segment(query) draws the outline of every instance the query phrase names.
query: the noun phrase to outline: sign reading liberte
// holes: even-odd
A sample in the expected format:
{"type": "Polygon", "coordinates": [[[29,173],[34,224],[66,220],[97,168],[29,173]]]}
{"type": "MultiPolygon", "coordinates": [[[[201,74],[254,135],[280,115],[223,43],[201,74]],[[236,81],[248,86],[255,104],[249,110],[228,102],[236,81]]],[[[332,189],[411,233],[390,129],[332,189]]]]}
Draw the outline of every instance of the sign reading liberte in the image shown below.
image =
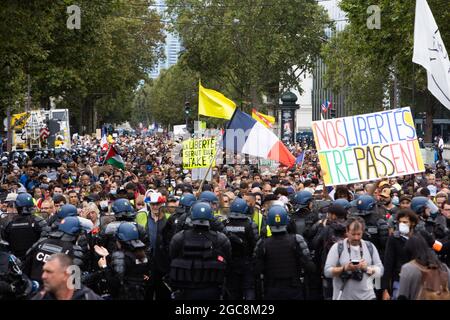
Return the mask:
{"type": "Polygon", "coordinates": [[[326,186],[346,184],[374,180],[386,177],[392,177],[426,171],[424,165],[410,108],[406,107],[397,109],[362,115],[312,122],[312,127],[321,168],[324,173],[324,182],[326,186]]]}
{"type": "Polygon", "coordinates": [[[214,160],[216,155],[216,137],[207,137],[209,138],[190,139],[183,142],[183,168],[187,169],[198,168],[207,168],[213,160],[212,166],[216,165],[214,160]]]}

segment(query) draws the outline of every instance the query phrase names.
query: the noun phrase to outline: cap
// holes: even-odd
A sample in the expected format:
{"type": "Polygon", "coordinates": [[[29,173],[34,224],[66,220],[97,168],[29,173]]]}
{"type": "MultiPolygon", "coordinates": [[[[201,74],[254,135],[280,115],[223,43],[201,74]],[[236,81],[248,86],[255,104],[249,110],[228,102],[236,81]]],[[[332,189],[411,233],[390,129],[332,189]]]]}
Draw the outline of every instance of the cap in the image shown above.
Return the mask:
{"type": "Polygon", "coordinates": [[[386,187],[384,188],[383,188],[380,194],[380,196],[387,197],[385,198],[391,197],[391,189],[387,187],[386,187]]]}
{"type": "Polygon", "coordinates": [[[389,182],[387,181],[382,181],[378,184],[378,188],[381,188],[385,186],[390,186],[389,182]]]}
{"type": "Polygon", "coordinates": [[[17,195],[16,193],[8,193],[7,198],[6,196],[5,202],[12,202],[16,201],[17,195]]]}
{"type": "Polygon", "coordinates": [[[410,202],[411,202],[411,196],[409,195],[405,195],[407,194],[403,195],[400,197],[399,202],[401,202],[406,200],[410,202]]]}
{"type": "Polygon", "coordinates": [[[97,193],[93,193],[91,194],[90,194],[85,198],[89,201],[95,202],[96,201],[100,201],[100,197],[97,193]]]}

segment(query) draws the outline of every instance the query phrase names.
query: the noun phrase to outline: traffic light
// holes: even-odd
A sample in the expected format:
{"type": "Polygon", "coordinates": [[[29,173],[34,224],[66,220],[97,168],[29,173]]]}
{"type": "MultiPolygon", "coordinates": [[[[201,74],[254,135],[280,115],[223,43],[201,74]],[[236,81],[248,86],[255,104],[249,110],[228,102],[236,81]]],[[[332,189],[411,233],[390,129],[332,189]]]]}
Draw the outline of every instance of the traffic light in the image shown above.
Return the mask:
{"type": "Polygon", "coordinates": [[[185,102],[185,106],[184,110],[186,118],[187,117],[189,117],[191,112],[191,107],[189,102],[185,102]]]}
{"type": "Polygon", "coordinates": [[[336,118],[336,109],[331,109],[329,110],[330,112],[330,117],[333,118],[331,119],[336,118]]]}

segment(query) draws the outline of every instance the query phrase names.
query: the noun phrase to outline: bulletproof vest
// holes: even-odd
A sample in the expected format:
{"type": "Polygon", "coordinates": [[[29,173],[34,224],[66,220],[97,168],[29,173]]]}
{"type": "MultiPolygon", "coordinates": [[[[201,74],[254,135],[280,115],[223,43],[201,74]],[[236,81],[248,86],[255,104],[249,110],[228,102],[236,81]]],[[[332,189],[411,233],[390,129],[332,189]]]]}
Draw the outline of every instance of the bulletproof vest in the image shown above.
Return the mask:
{"type": "Polygon", "coordinates": [[[234,216],[229,216],[227,220],[224,221],[225,229],[224,227],[224,232],[229,239],[231,244],[232,250],[232,260],[240,260],[250,258],[252,255],[252,249],[249,245],[249,240],[247,237],[246,229],[247,231],[251,226],[251,222],[250,218],[244,215],[234,216]]]}
{"type": "Polygon", "coordinates": [[[374,243],[377,248],[384,247],[385,244],[389,235],[389,226],[386,220],[378,218],[375,212],[371,212],[370,214],[363,216],[365,223],[365,231],[363,236],[363,240],[370,241],[374,243]]]}
{"type": "Polygon", "coordinates": [[[74,246],[71,242],[62,240],[57,238],[50,238],[44,240],[37,244],[32,257],[32,264],[31,268],[30,277],[32,280],[41,281],[42,271],[43,266],[48,260],[52,254],[59,253],[63,253],[67,254],[72,257],[73,257],[74,246]]]}
{"type": "Polygon", "coordinates": [[[146,260],[142,261],[137,260],[134,254],[128,251],[120,251],[114,253],[112,257],[112,264],[114,270],[121,280],[121,287],[119,291],[119,296],[118,298],[126,300],[143,300],[145,296],[145,290],[144,275],[148,275],[150,267],[148,257],[146,260]]]}
{"type": "Polygon", "coordinates": [[[298,234],[303,235],[307,229],[309,220],[311,220],[311,216],[314,214],[311,211],[303,209],[301,209],[298,211],[291,215],[291,220],[292,219],[294,223],[296,228],[296,232],[294,233],[298,234]]]}
{"type": "Polygon", "coordinates": [[[297,244],[295,235],[286,233],[282,235],[275,235],[264,240],[265,257],[264,255],[265,271],[264,278],[267,286],[275,285],[300,286],[300,268],[297,257],[296,248],[297,244]]]}
{"type": "Polygon", "coordinates": [[[184,288],[193,288],[215,286],[222,284],[224,280],[226,265],[224,258],[217,253],[215,249],[217,245],[218,234],[213,231],[208,231],[202,232],[195,230],[186,230],[183,234],[184,238],[182,252],[182,256],[171,260],[170,276],[171,280],[177,287],[184,288]]]}
{"type": "Polygon", "coordinates": [[[34,217],[30,215],[24,216],[17,216],[9,225],[9,236],[6,240],[9,242],[11,251],[13,254],[20,258],[24,256],[29,248],[41,237],[37,229],[38,220],[37,222],[34,217]]]}
{"type": "Polygon", "coordinates": [[[113,221],[108,224],[104,227],[100,233],[99,237],[99,241],[101,245],[107,249],[110,253],[117,251],[117,248],[115,240],[116,234],[121,222],[117,221],[113,221]]]}

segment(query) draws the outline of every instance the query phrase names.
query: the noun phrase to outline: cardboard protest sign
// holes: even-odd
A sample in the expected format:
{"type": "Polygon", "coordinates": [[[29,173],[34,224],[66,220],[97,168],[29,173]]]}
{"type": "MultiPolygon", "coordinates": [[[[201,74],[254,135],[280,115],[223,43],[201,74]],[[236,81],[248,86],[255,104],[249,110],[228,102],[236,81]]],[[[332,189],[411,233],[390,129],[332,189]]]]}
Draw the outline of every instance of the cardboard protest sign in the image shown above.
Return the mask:
{"type": "Polygon", "coordinates": [[[324,173],[324,181],[326,186],[353,183],[374,180],[385,177],[392,177],[425,171],[410,107],[396,109],[349,117],[311,122],[321,167],[324,173]]]}
{"type": "Polygon", "coordinates": [[[216,137],[207,137],[209,138],[190,139],[183,142],[183,169],[204,168],[208,167],[211,163],[212,160],[213,162],[212,166],[216,165],[215,164],[216,146],[216,137]]]}

